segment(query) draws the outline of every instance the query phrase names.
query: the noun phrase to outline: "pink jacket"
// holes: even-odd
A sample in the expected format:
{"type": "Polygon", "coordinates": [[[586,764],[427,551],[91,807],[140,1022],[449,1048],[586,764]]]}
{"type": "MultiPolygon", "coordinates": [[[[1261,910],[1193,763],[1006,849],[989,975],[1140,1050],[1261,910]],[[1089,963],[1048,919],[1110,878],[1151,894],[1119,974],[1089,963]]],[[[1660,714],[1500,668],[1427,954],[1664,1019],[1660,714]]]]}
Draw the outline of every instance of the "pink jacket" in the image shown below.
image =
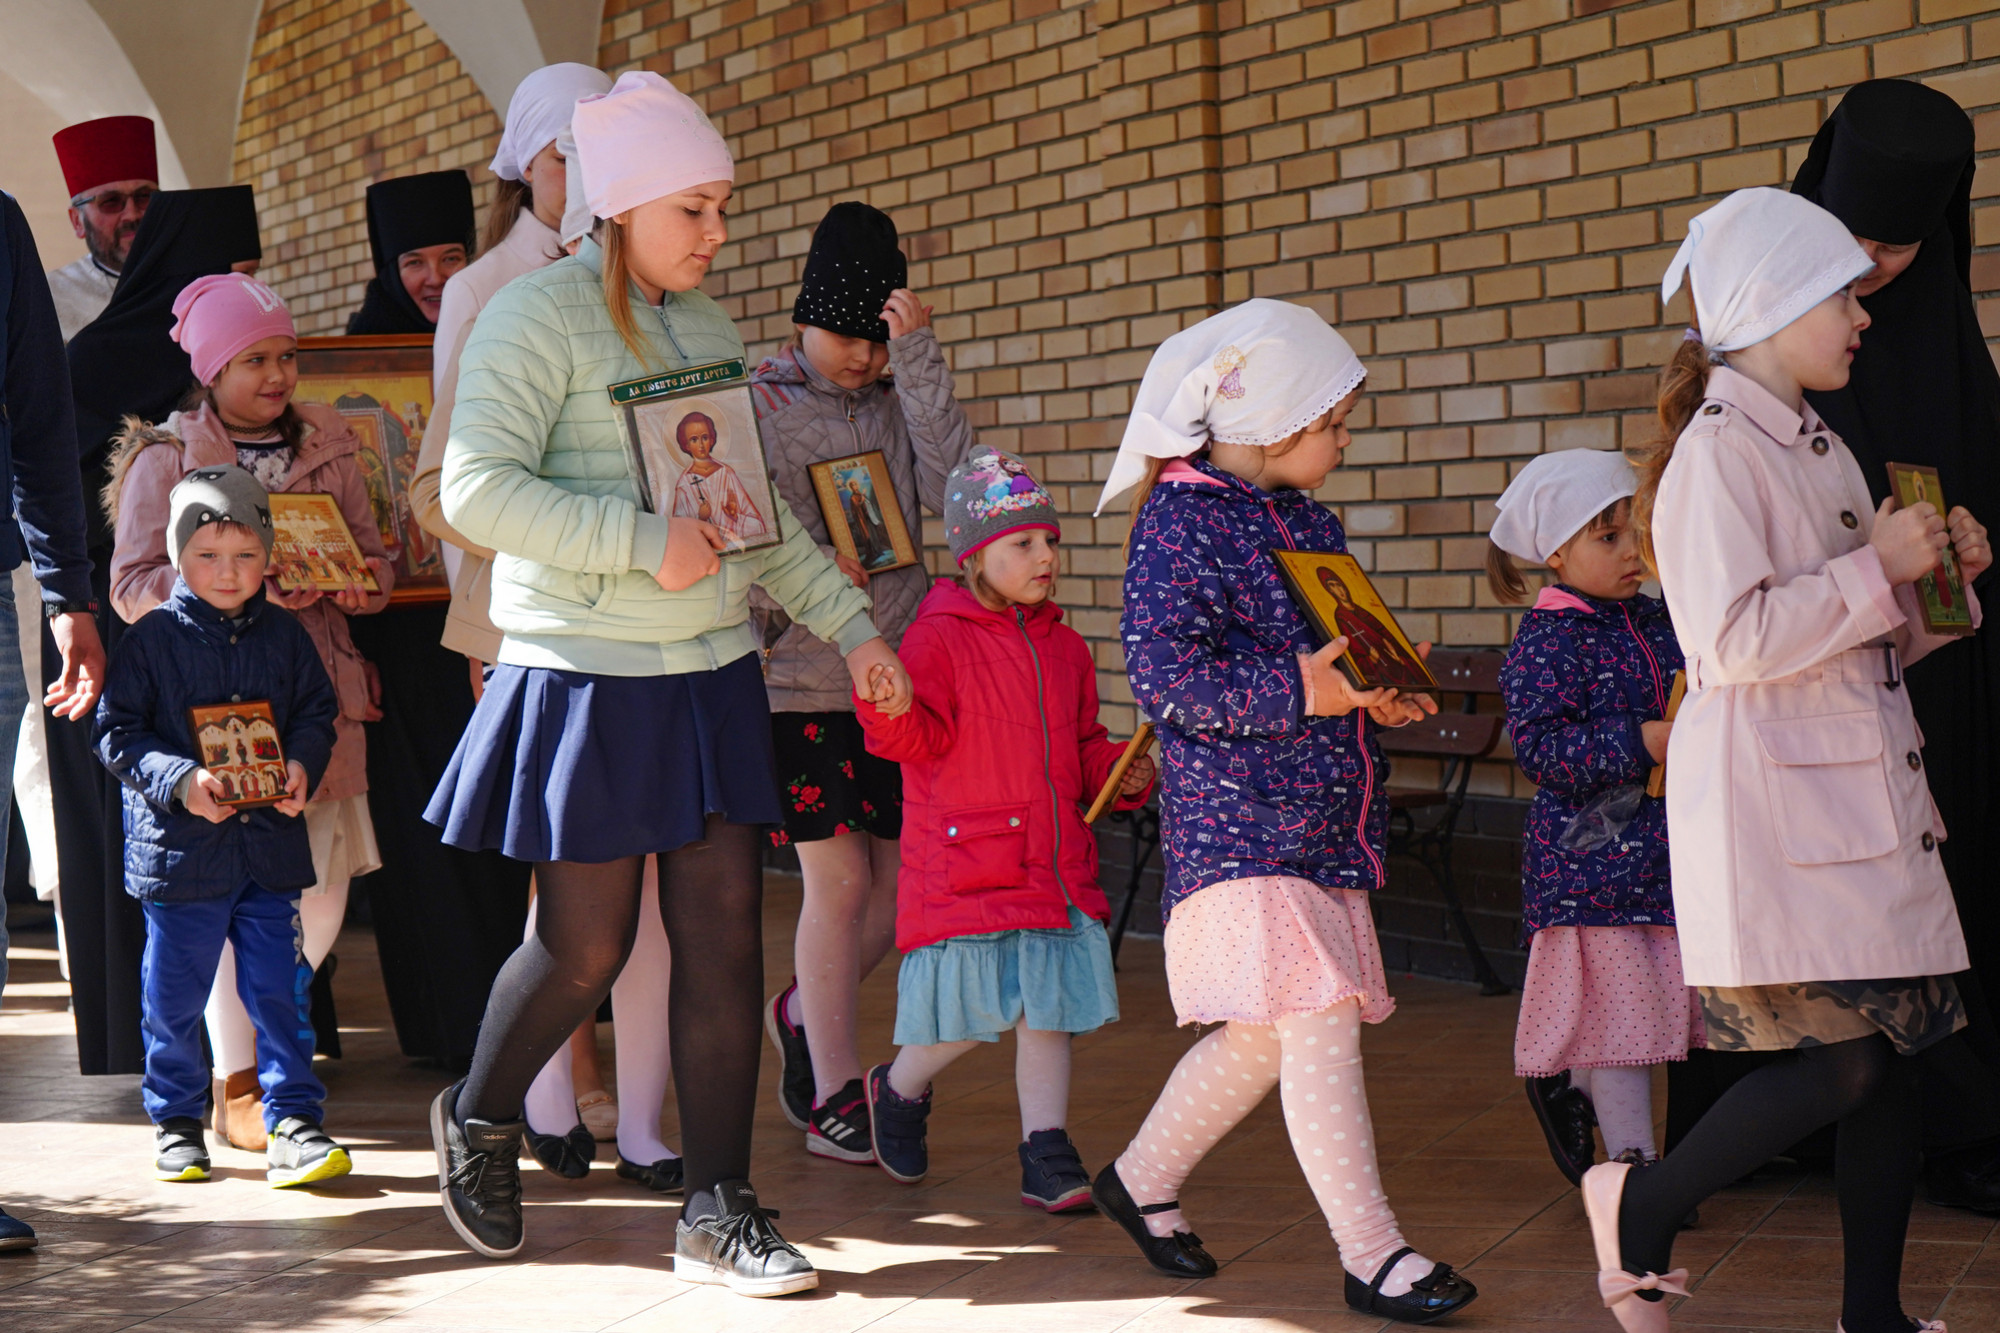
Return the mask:
{"type": "MultiPolygon", "coordinates": [[[[161,427],[133,426],[121,437],[113,453],[105,506],[115,526],[115,546],[110,575],[112,607],[130,624],[165,601],[179,577],[168,559],[165,539],[170,491],[183,475],[200,467],[236,463],[235,449],[212,409],[205,406],[191,413],[174,413],[161,427]]],[[[382,589],[366,605],[364,613],[378,612],[387,605],[394,576],[361,472],[354,459],[360,441],[339,412],[320,404],[297,404],[309,427],[282,490],[333,494],[382,589]]],[[[345,614],[323,599],[294,613],[308,631],[334,684],[340,705],[333,756],[313,799],[336,800],[368,791],[363,720],[369,708],[363,658],[351,641],[345,614]]]]}
{"type": "Polygon", "coordinates": [[[1960,971],[1969,965],[1952,895],[1934,847],[1945,833],[1927,786],[1918,731],[1905,690],[1891,686],[1901,667],[1949,641],[1923,634],[1912,588],[1890,588],[1869,539],[1874,509],[1860,468],[1842,442],[1807,407],[1803,418],[1737,371],[1713,369],[1706,400],[1680,438],[1660,486],[1653,524],[1660,578],[1687,663],[1689,690],[1669,741],[1667,793],[1674,897],[1685,976],[1691,985],[1727,986],[1920,976],[1960,971]]]}

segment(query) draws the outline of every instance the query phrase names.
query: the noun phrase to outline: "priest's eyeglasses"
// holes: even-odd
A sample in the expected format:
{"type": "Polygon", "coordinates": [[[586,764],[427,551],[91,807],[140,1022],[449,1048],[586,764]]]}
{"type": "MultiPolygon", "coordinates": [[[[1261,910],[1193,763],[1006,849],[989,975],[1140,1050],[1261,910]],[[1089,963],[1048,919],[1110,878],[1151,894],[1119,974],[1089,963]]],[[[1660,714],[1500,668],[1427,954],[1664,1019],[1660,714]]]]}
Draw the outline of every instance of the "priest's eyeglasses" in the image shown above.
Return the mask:
{"type": "Polygon", "coordinates": [[[93,207],[103,216],[112,217],[123,213],[129,204],[136,204],[142,213],[157,193],[156,189],[143,187],[128,194],[120,191],[105,191],[94,195],[82,196],[71,201],[71,207],[81,210],[87,206],[93,207]]]}

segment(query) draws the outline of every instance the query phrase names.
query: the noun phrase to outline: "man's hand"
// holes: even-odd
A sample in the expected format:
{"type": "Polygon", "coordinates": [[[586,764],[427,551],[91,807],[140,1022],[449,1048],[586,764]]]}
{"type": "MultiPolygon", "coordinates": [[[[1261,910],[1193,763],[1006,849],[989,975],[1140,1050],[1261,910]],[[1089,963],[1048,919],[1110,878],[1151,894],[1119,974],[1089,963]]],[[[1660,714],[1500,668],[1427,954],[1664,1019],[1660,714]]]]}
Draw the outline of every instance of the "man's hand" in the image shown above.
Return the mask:
{"type": "Polygon", "coordinates": [[[207,768],[199,768],[194,773],[183,801],[189,812],[213,823],[226,822],[234,812],[221,803],[223,788],[219,780],[207,768]]]}
{"type": "Polygon", "coordinates": [[[868,572],[857,559],[836,551],[833,558],[840,571],[848,577],[857,588],[865,589],[869,580],[868,572]]]}
{"type": "Polygon", "coordinates": [[[891,292],[881,316],[888,325],[891,338],[897,338],[921,328],[929,327],[934,307],[922,304],[911,290],[898,288],[891,292]]]}
{"type": "Polygon", "coordinates": [[[1156,773],[1155,760],[1148,754],[1139,757],[1127,770],[1120,784],[1119,793],[1121,798],[1130,799],[1145,790],[1154,780],[1156,773]]]}
{"type": "Polygon", "coordinates": [[[105,655],[94,618],[86,613],[67,613],[49,617],[50,629],[64,664],[61,676],[45,693],[44,703],[59,717],[75,721],[89,718],[102,691],[106,670],[105,655]]]}
{"type": "Polygon", "coordinates": [[[289,816],[302,814],[307,805],[307,789],[308,779],[306,771],[298,761],[287,761],[287,773],[286,796],[272,806],[277,812],[289,816]]]}

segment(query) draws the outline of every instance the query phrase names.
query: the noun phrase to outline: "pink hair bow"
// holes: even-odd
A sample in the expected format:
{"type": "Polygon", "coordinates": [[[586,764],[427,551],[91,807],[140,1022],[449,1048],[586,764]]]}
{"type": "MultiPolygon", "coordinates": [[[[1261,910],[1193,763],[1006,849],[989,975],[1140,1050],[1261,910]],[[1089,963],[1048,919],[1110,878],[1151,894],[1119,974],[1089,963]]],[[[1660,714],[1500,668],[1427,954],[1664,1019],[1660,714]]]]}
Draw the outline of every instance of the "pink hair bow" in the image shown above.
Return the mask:
{"type": "Polygon", "coordinates": [[[1687,1268],[1678,1268],[1665,1275],[1648,1273],[1641,1278],[1622,1269],[1601,1271],[1598,1277],[1598,1286],[1606,1307],[1611,1307],[1643,1290],[1657,1290],[1674,1295],[1686,1296],[1690,1294],[1687,1288],[1688,1272],[1687,1268]]]}

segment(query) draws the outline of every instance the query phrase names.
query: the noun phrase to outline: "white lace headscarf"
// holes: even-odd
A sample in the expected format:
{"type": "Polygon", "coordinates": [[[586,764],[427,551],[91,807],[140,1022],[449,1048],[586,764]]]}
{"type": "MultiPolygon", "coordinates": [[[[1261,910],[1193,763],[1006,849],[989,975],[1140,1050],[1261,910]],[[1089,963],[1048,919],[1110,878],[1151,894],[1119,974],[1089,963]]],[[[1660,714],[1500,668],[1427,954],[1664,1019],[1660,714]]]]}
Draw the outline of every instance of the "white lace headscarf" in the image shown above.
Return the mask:
{"type": "Polygon", "coordinates": [[[1672,299],[1686,277],[1691,277],[1697,329],[1705,346],[1714,354],[1738,350],[1769,338],[1822,301],[1869,272],[1875,266],[1843,224],[1830,213],[1801,196],[1768,186],[1736,190],[1715,206],[1689,219],[1687,236],[1663,276],[1662,302],[1672,299]]]}
{"type": "Polygon", "coordinates": [[[1226,310],[1164,340],[1149,362],[1096,512],[1144,478],[1148,459],[1187,457],[1212,441],[1257,446],[1276,444],[1303,429],[1360,386],[1368,372],[1345,339],[1310,309],[1261,297],[1226,310]]]}
{"type": "Polygon", "coordinates": [[[1493,543],[1519,559],[1541,564],[1611,505],[1636,493],[1637,473],[1618,451],[1575,449],[1537,456],[1522,469],[1495,503],[1498,514],[1489,533],[1493,543]]]}

